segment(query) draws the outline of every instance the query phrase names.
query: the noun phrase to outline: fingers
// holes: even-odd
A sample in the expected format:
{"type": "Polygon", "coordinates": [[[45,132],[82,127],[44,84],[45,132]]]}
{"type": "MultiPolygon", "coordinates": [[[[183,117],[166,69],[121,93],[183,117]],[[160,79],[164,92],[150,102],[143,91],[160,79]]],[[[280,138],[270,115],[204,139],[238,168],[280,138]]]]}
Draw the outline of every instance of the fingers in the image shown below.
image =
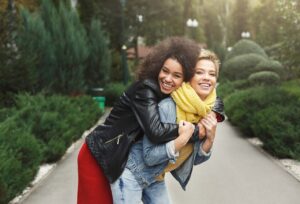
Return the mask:
{"type": "Polygon", "coordinates": [[[212,115],[207,115],[206,117],[201,120],[201,122],[205,127],[206,128],[213,127],[211,126],[216,126],[217,124],[217,119],[212,115]]]}

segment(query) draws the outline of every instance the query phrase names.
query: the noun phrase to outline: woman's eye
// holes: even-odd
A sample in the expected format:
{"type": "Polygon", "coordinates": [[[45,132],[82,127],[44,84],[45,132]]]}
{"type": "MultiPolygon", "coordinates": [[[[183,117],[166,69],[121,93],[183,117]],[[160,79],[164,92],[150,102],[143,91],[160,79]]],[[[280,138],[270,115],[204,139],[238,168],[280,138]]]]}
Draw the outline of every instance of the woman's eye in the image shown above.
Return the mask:
{"type": "Polygon", "coordinates": [[[168,70],[166,69],[161,70],[165,73],[168,73],[168,70]]]}

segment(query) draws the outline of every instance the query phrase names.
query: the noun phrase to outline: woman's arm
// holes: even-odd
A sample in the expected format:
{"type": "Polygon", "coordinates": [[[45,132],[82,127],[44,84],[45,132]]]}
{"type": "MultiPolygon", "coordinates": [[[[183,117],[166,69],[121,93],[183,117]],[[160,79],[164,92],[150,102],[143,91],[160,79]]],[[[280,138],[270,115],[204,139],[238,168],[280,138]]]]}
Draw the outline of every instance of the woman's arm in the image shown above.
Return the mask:
{"type": "MultiPolygon", "coordinates": [[[[134,113],[141,127],[151,142],[156,143],[164,143],[175,139],[178,135],[178,126],[175,122],[173,123],[163,123],[160,117],[159,112],[158,105],[160,98],[160,90],[157,84],[152,83],[148,84],[144,82],[138,85],[134,91],[134,93],[131,99],[132,106],[131,106],[134,113]]],[[[198,129],[195,129],[194,135],[198,135],[198,129]]]]}

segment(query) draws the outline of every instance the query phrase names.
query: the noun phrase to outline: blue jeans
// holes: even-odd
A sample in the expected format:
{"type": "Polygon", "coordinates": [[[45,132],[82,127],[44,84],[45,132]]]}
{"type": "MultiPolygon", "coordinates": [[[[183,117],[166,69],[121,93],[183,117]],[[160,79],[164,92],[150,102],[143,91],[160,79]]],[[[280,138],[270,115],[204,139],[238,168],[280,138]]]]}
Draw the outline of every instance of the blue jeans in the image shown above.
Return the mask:
{"type": "Polygon", "coordinates": [[[141,204],[143,200],[143,204],[170,204],[170,202],[166,186],[164,181],[160,182],[156,182],[146,187],[141,186],[137,181],[135,177],[129,169],[125,168],[125,169],[121,176],[111,185],[111,189],[113,198],[113,204],[141,204]]]}

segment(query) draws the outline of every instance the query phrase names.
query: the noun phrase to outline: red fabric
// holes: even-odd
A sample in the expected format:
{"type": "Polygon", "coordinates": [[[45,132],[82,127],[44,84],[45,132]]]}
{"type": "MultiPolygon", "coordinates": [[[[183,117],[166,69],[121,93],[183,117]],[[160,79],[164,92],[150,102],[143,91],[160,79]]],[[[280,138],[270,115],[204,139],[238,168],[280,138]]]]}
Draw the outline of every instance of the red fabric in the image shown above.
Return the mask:
{"type": "Polygon", "coordinates": [[[102,170],[92,155],[86,143],[84,143],[79,153],[78,158],[78,185],[77,200],[77,204],[113,204],[112,198],[111,191],[109,183],[102,170]]]}

